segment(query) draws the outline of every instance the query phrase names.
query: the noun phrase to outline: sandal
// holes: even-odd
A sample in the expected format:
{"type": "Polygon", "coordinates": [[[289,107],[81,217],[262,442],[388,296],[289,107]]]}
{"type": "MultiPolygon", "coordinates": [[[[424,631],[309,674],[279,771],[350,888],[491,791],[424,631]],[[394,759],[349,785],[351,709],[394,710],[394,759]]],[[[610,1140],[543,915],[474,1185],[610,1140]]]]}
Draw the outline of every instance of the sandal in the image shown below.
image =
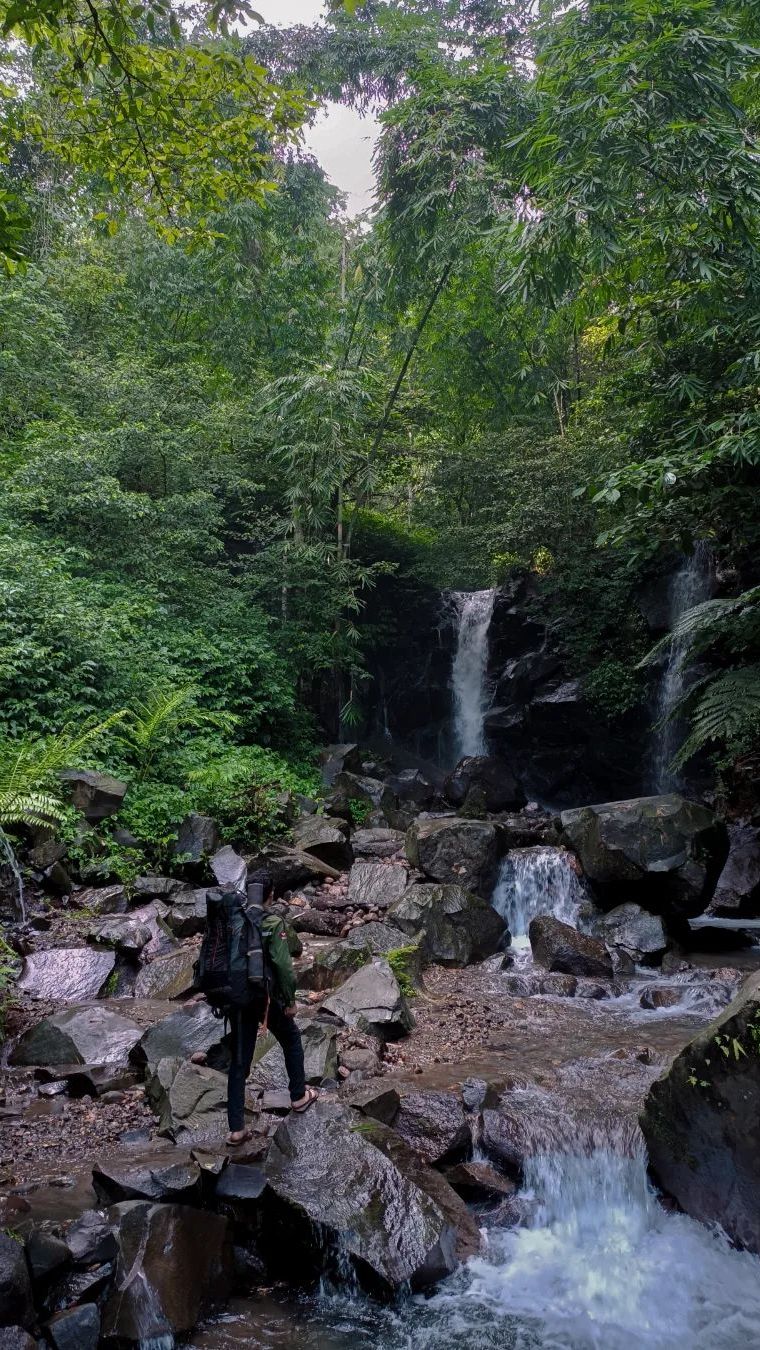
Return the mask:
{"type": "Polygon", "coordinates": [[[298,1105],[293,1104],[291,1108],[293,1113],[298,1114],[303,1114],[310,1108],[312,1104],[318,1100],[319,1095],[318,1090],[312,1087],[307,1087],[305,1097],[305,1101],[298,1105]]]}
{"type": "Polygon", "coordinates": [[[237,1147],[251,1141],[253,1137],[253,1132],[249,1128],[241,1132],[231,1132],[228,1136],[226,1142],[228,1147],[237,1147]],[[236,1138],[232,1138],[232,1133],[239,1133],[240,1137],[236,1138]]]}

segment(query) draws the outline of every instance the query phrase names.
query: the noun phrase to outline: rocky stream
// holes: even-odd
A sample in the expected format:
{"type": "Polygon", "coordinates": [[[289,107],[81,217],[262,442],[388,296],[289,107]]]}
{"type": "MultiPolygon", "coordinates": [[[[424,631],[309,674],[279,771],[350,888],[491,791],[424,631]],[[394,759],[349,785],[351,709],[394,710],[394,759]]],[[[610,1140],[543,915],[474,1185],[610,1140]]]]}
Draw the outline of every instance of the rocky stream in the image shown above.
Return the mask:
{"type": "MultiPolygon", "coordinates": [[[[323,798],[290,802],[291,834],[250,859],[220,845],[213,820],[190,815],[180,829],[182,863],[171,874],[88,888],[68,883],[64,854],[48,840],[30,861],[26,919],[6,927],[21,963],[8,1022],[0,1113],[0,1350],[96,1350],[96,1346],[228,1350],[305,1346],[313,1350],[497,1350],[741,1350],[760,1345],[760,847],[750,824],[721,822],[710,807],[677,792],[552,810],[531,802],[504,754],[488,756],[487,641],[493,598],[458,602],[463,624],[453,672],[459,748],[469,752],[451,773],[398,765],[356,745],[331,746],[323,757],[323,798]],[[252,1141],[227,1148],[225,1029],[192,987],[209,885],[239,885],[249,865],[272,869],[299,977],[298,1010],[309,1082],[321,1088],[319,1102],[301,1117],[290,1114],[283,1056],[271,1037],[261,1036],[246,1095],[252,1141]]],[[[87,820],[118,809],[119,785],[99,774],[72,775],[72,793],[87,820]]]]}

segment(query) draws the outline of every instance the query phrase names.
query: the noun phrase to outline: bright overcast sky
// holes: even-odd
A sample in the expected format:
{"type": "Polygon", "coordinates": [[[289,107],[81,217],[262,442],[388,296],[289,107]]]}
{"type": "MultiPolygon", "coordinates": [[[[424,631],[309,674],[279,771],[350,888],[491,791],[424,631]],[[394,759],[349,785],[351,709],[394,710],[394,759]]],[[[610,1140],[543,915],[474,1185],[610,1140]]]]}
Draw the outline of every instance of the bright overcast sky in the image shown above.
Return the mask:
{"type": "MultiPolygon", "coordinates": [[[[361,117],[350,109],[334,104],[329,104],[314,126],[306,131],[305,139],[307,146],[320,162],[331,180],[348,197],[347,208],[350,215],[359,214],[371,205],[374,178],[370,159],[377,134],[377,126],[371,117],[361,117]]],[[[266,22],[286,26],[297,23],[313,23],[322,17],[323,7],[321,0],[253,0],[253,6],[266,22]]]]}

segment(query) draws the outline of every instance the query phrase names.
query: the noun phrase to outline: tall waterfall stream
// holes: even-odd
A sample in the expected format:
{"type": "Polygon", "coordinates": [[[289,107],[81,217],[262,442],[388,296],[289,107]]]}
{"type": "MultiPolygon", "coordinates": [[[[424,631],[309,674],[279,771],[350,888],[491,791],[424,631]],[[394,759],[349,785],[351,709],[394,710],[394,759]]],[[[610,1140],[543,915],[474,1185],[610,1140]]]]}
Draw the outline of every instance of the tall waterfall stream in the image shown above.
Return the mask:
{"type": "MultiPolygon", "coordinates": [[[[670,644],[663,665],[657,700],[657,726],[653,752],[653,788],[658,793],[671,792],[679,787],[679,775],[671,770],[670,766],[682,738],[683,727],[678,716],[673,715],[688,688],[688,671],[685,665],[686,645],[682,640],[674,639],[670,644]]],[[[706,544],[700,542],[672,578],[669,590],[669,621],[672,629],[686,611],[708,599],[711,593],[712,579],[711,555],[706,544]]]]}
{"type": "Polygon", "coordinates": [[[484,729],[485,716],[488,710],[489,694],[487,679],[488,651],[488,635],[495,598],[494,589],[472,592],[455,592],[452,596],[457,618],[457,644],[452,671],[452,685],[454,701],[454,719],[455,759],[486,754],[487,750],[484,729]]]}
{"type": "MultiPolygon", "coordinates": [[[[645,1149],[635,1121],[620,1113],[606,1077],[604,1053],[596,1065],[602,1076],[584,1080],[571,1055],[559,1072],[567,1086],[567,1098],[547,1094],[539,1087],[514,1088],[532,1144],[517,1204],[523,1218],[485,1227],[485,1250],[442,1284],[432,1296],[409,1296],[390,1306],[380,1306],[358,1294],[349,1281],[301,1299],[268,1297],[239,1302],[194,1337],[194,1350],[284,1350],[297,1345],[308,1350],[747,1350],[760,1344],[760,1258],[733,1250],[722,1235],[664,1207],[648,1182],[645,1149]]],[[[503,864],[492,903],[513,926],[515,968],[530,972],[533,964],[526,935],[532,916],[550,911],[565,921],[577,922],[585,892],[566,853],[556,848],[538,847],[513,851],[503,864]]],[[[635,993],[588,1005],[586,1025],[612,1047],[638,1030],[645,1041],[655,1025],[667,1025],[668,1011],[644,1013],[639,1006],[641,983],[635,993]]],[[[568,1001],[566,1037],[573,1038],[581,999],[568,1001]]],[[[715,1012],[709,1005],[690,1008],[687,1002],[681,1014],[694,1012],[694,1030],[715,1012]]],[[[494,974],[493,988],[509,976],[494,974]]],[[[582,1032],[575,1053],[583,1055],[582,1032]]]]}

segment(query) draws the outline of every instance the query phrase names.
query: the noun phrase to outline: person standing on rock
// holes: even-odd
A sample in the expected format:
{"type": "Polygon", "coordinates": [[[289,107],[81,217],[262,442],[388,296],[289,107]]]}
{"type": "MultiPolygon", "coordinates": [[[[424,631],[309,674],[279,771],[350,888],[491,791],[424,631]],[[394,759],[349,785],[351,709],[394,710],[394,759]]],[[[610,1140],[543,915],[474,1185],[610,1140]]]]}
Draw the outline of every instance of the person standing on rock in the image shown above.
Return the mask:
{"type": "Polygon", "coordinates": [[[224,1012],[230,1023],[230,1031],[225,1040],[229,1056],[227,1105],[230,1145],[240,1145],[251,1138],[251,1131],[245,1127],[245,1089],[253,1058],[259,1027],[271,1031],[283,1050],[293,1111],[300,1113],[306,1111],[318,1097],[317,1090],[306,1085],[303,1049],[300,1032],[295,1020],[296,979],[282,917],[270,909],[274,896],[274,879],[268,871],[262,869],[248,873],[247,901],[239,894],[222,894],[220,903],[231,905],[239,923],[250,922],[251,927],[242,931],[254,935],[253,945],[249,951],[251,939],[241,943],[235,940],[232,951],[243,953],[243,987],[234,985],[235,976],[230,974],[232,961],[216,960],[217,938],[208,930],[199,965],[200,985],[207,988],[209,1001],[224,1012]],[[247,983],[245,972],[246,949],[249,958],[259,959],[258,979],[247,983]],[[218,993],[212,988],[215,974],[221,971],[226,984],[218,993]]]}

